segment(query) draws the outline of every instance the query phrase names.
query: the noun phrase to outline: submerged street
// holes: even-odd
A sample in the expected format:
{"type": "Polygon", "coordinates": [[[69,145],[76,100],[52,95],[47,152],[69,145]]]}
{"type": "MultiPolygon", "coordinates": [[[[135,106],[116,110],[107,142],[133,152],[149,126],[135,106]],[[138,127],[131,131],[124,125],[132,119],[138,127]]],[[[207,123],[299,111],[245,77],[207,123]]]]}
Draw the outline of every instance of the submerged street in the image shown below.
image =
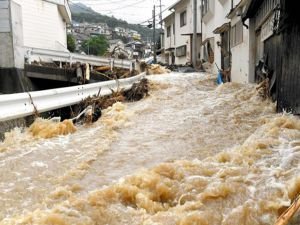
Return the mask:
{"type": "MultiPolygon", "coordinates": [[[[267,100],[262,100],[258,95],[254,85],[227,83],[220,86],[215,85],[215,77],[206,74],[194,73],[188,74],[173,73],[164,75],[150,76],[150,96],[138,102],[130,103],[118,103],[103,112],[102,118],[91,126],[80,126],[74,134],[46,139],[40,138],[37,130],[34,135],[28,129],[22,130],[18,128],[6,134],[6,138],[0,145],[0,198],[3,202],[0,206],[0,225],[22,224],[75,225],[105,224],[184,225],[194,224],[233,225],[237,224],[258,225],[274,224],[279,215],[289,206],[300,190],[300,118],[287,114],[275,114],[275,104],[267,100]]],[[[45,120],[39,119],[37,123],[44,124],[45,120]]]]}

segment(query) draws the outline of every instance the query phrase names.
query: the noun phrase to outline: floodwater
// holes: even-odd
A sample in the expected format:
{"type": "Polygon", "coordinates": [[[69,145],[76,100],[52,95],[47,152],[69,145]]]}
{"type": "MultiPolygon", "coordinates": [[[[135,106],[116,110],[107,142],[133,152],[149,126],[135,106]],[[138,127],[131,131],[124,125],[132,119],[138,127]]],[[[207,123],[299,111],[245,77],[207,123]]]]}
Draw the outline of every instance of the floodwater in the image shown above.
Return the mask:
{"type": "Polygon", "coordinates": [[[230,83],[217,87],[210,76],[201,74],[180,74],[172,73],[167,75],[151,76],[151,95],[139,102],[124,104],[118,103],[104,112],[104,116],[96,123],[90,126],[77,127],[77,131],[72,127],[65,125],[73,133],[63,136],[56,136],[57,129],[46,125],[50,122],[39,119],[31,129],[16,129],[6,135],[6,139],[0,146],[0,225],[18,224],[75,225],[113,225],[117,224],[140,225],[258,225],[274,224],[277,218],[290,204],[300,191],[300,119],[287,114],[276,114],[274,104],[259,98],[254,86],[230,83]],[[49,132],[45,131],[43,127],[49,127],[49,132]]]}

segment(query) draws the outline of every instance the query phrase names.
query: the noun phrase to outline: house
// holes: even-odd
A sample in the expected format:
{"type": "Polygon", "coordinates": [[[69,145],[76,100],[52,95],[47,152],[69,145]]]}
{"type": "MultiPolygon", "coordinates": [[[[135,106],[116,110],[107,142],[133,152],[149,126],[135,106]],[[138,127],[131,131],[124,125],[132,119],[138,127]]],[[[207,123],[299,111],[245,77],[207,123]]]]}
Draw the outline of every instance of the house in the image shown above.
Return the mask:
{"type": "Polygon", "coordinates": [[[115,27],[114,30],[115,33],[119,36],[125,37],[126,35],[126,29],[122,27],[115,27]]]}
{"type": "Polygon", "coordinates": [[[140,59],[144,57],[145,51],[145,44],[140,41],[134,41],[127,43],[125,46],[125,50],[129,52],[131,52],[130,57],[134,58],[135,59],[140,59]]]}
{"type": "Polygon", "coordinates": [[[164,17],[164,21],[165,31],[163,36],[162,34],[162,38],[165,39],[162,41],[164,49],[165,55],[165,63],[170,65],[175,64],[175,49],[176,45],[175,38],[175,12],[172,12],[170,15],[165,18],[164,17]]]}
{"type": "MultiPolygon", "coordinates": [[[[217,73],[219,68],[223,70],[231,71],[231,79],[235,82],[245,83],[249,82],[249,30],[243,24],[241,13],[245,8],[248,1],[244,0],[197,0],[197,39],[196,43],[197,59],[197,64],[201,62],[209,66],[212,72],[217,73]]],[[[193,7],[192,0],[180,0],[170,7],[171,12],[168,16],[164,18],[164,41],[165,63],[170,64],[182,64],[191,63],[193,34],[193,7]]]]}
{"type": "MultiPolygon", "coordinates": [[[[239,65],[239,62],[236,62],[236,59],[239,59],[240,55],[239,51],[237,46],[240,45],[243,39],[242,36],[242,32],[234,32],[238,29],[240,30],[244,28],[242,26],[234,16],[233,7],[240,1],[234,0],[202,0],[201,5],[201,11],[202,15],[201,19],[202,29],[202,45],[201,58],[202,62],[207,62],[211,64],[211,72],[218,73],[218,68],[224,70],[238,72],[236,76],[238,78],[241,71],[235,67],[239,65]],[[233,56],[232,51],[235,51],[238,55],[233,56]],[[234,17],[233,22],[231,17],[234,17]],[[240,38],[237,41],[236,37],[240,38]],[[232,59],[235,60],[233,63],[232,59]]],[[[235,79],[232,81],[237,81],[234,75],[230,77],[235,79]]],[[[239,80],[243,82],[243,78],[239,80]]]]}
{"type": "Polygon", "coordinates": [[[299,44],[300,40],[300,15],[295,1],[283,0],[251,0],[242,16],[243,21],[249,20],[250,49],[249,54],[249,59],[250,75],[251,81],[256,82],[266,81],[268,90],[274,100],[277,101],[277,110],[291,112],[295,114],[300,114],[300,52],[299,44]]]}
{"type": "MultiPolygon", "coordinates": [[[[231,81],[241,83],[245,83],[254,82],[250,75],[249,58],[249,41],[250,43],[249,36],[249,28],[248,30],[249,25],[248,21],[242,21],[242,14],[245,10],[247,6],[248,0],[241,0],[232,8],[227,16],[228,19],[230,19],[229,46],[230,46],[229,53],[231,61],[230,65],[231,73],[231,81]]],[[[227,53],[228,51],[226,47],[225,50],[222,49],[221,54],[227,53]]],[[[225,69],[228,67],[221,61],[222,68],[225,69]]],[[[224,39],[223,41],[224,36],[221,35],[221,42],[223,45],[224,39]]],[[[221,60],[225,57],[221,56],[221,60]]]]}
{"type": "MultiPolygon", "coordinates": [[[[177,2],[168,9],[172,12],[167,17],[163,19],[164,23],[164,39],[166,63],[169,64],[192,64],[192,55],[194,50],[192,48],[193,36],[193,9],[191,0],[182,0],[177,2]]],[[[201,25],[202,24],[198,23],[197,30],[197,49],[194,49],[197,53],[197,60],[200,61],[201,29],[201,25]]],[[[197,13],[197,20],[201,21],[200,20],[200,8],[198,8],[197,13]]]]}
{"type": "Polygon", "coordinates": [[[34,48],[59,51],[67,51],[67,24],[71,22],[71,13],[67,0],[0,0],[0,85],[0,92],[4,93],[24,90],[24,86],[20,85],[20,80],[22,76],[25,79],[22,73],[25,61],[25,54],[28,49],[34,48]]]}

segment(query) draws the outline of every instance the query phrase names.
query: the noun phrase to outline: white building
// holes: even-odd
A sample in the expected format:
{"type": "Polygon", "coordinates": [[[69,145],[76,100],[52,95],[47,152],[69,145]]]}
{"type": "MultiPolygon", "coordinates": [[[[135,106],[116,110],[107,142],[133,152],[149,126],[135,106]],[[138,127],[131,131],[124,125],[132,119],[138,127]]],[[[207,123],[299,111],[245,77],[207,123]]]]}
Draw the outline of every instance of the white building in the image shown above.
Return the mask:
{"type": "Polygon", "coordinates": [[[202,33],[203,35],[201,57],[203,61],[211,63],[213,71],[217,74],[217,66],[221,69],[230,71],[231,77],[231,81],[242,83],[249,83],[249,32],[242,22],[241,17],[241,11],[246,4],[246,0],[203,0],[202,5],[202,33]]]}
{"type": "MultiPolygon", "coordinates": [[[[187,64],[191,63],[192,58],[192,54],[193,28],[193,8],[191,0],[180,0],[170,7],[171,14],[164,19],[164,26],[165,30],[164,35],[164,41],[163,41],[165,49],[166,63],[171,64],[187,64]]],[[[200,22],[198,22],[197,31],[197,49],[194,51],[197,51],[197,56],[198,62],[200,59],[201,32],[201,26],[200,22]]],[[[197,10],[197,21],[201,21],[200,20],[200,7],[197,10]]]]}
{"type": "Polygon", "coordinates": [[[67,51],[67,24],[71,22],[71,14],[68,3],[68,0],[0,0],[0,67],[11,67],[24,68],[24,60],[25,48],[37,48],[49,50],[67,51]]]}
{"type": "Polygon", "coordinates": [[[227,17],[231,20],[230,25],[231,23],[231,30],[230,34],[231,40],[230,44],[231,48],[231,80],[235,82],[244,83],[252,82],[250,71],[250,61],[249,56],[250,50],[249,29],[247,28],[249,24],[247,20],[245,24],[243,24],[241,16],[246,7],[247,0],[241,0],[231,11],[227,17]]]}
{"type": "MultiPolygon", "coordinates": [[[[231,71],[231,80],[235,82],[245,83],[249,82],[249,38],[247,24],[243,24],[241,18],[241,13],[246,7],[247,0],[198,0],[197,3],[197,62],[201,61],[211,65],[212,71],[218,73],[217,65],[221,69],[231,71]]],[[[182,64],[191,63],[192,54],[193,24],[193,7],[192,0],[180,0],[170,7],[171,14],[164,19],[164,38],[165,62],[169,64],[182,64]]]]}

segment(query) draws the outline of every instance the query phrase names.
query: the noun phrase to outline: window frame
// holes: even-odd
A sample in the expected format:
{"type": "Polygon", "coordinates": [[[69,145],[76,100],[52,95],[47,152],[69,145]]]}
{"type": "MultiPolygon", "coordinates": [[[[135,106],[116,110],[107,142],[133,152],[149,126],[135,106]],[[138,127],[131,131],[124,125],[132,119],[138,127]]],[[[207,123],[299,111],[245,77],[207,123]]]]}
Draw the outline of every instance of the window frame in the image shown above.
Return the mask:
{"type": "Polygon", "coordinates": [[[187,23],[187,10],[185,10],[181,12],[180,15],[180,27],[184,27],[187,23]]]}
{"type": "Polygon", "coordinates": [[[167,26],[167,37],[170,37],[171,35],[171,25],[167,26]]]}
{"type": "Polygon", "coordinates": [[[176,48],[176,57],[182,57],[187,55],[187,46],[185,45],[183,45],[176,48]]]}
{"type": "Polygon", "coordinates": [[[232,48],[242,43],[243,43],[243,26],[242,21],[240,21],[238,22],[231,27],[231,28],[230,37],[231,35],[230,41],[231,39],[230,43],[231,47],[232,48]]]}

